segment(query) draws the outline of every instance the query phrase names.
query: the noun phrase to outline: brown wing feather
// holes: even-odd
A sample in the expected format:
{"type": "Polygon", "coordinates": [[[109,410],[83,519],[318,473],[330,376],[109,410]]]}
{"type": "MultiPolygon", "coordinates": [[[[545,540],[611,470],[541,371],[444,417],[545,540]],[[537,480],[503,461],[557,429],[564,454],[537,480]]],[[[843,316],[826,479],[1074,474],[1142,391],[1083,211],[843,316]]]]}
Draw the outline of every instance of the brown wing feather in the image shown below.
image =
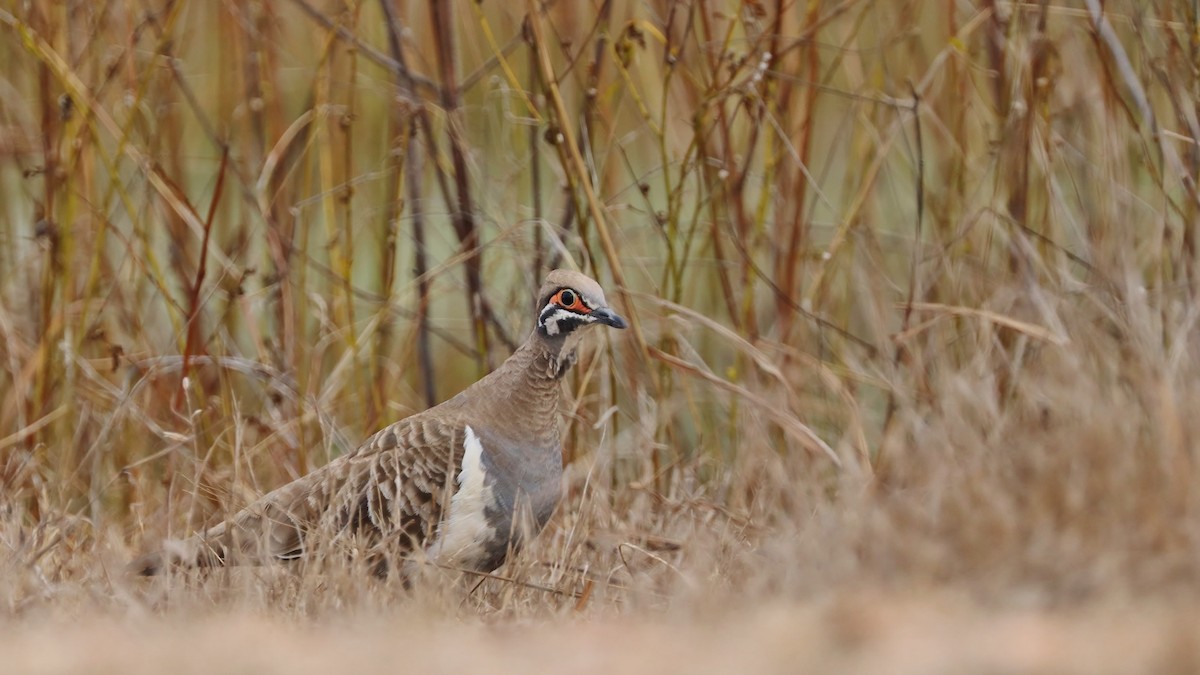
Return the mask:
{"type": "Polygon", "coordinates": [[[355,539],[358,548],[365,544],[371,558],[382,561],[411,553],[433,535],[442,514],[443,505],[448,503],[455,473],[463,458],[462,425],[455,422],[453,415],[436,418],[420,414],[385,427],[364,442],[360,447],[299,479],[267,494],[228,520],[182,542],[176,542],[136,560],[131,566],[138,574],[154,575],[166,565],[213,566],[232,564],[255,564],[306,557],[315,549],[355,539]]]}

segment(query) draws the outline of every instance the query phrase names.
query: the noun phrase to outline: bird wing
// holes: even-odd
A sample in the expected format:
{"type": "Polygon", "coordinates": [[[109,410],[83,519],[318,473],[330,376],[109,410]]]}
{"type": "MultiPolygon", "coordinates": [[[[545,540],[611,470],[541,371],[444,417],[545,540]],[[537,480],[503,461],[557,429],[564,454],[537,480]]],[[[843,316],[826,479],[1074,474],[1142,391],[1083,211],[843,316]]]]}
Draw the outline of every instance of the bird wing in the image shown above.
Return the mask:
{"type": "Polygon", "coordinates": [[[465,425],[457,422],[455,415],[433,417],[421,413],[383,428],[351,452],[297,480],[268,493],[227,520],[193,537],[136,560],[132,568],[142,574],[156,574],[165,564],[176,563],[188,566],[214,566],[232,564],[262,564],[270,561],[306,558],[319,548],[347,543],[380,559],[406,555],[419,548],[435,533],[444,505],[450,502],[456,469],[462,464],[465,425]]]}

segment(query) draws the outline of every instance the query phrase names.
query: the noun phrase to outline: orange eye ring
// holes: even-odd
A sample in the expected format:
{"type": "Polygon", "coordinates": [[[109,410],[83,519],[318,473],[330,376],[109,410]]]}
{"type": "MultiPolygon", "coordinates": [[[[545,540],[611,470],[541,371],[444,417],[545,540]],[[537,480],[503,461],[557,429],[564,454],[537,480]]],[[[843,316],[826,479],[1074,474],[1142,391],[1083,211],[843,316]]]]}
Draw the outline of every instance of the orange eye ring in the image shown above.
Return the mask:
{"type": "Polygon", "coordinates": [[[580,295],[576,292],[568,288],[564,288],[553,296],[552,301],[556,304],[565,309],[584,314],[590,313],[591,309],[584,304],[580,295]]]}

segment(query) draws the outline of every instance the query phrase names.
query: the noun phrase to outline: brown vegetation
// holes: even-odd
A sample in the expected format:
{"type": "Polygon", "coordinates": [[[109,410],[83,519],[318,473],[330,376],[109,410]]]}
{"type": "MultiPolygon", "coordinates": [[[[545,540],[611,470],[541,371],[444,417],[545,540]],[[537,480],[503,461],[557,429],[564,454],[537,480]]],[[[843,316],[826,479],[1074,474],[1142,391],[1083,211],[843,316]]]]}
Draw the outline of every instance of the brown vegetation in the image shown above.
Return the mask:
{"type": "Polygon", "coordinates": [[[857,589],[911,598],[928,591],[966,599],[948,615],[1052,609],[1083,614],[1088,607],[1159,607],[1200,598],[1200,506],[1196,460],[1200,390],[1197,227],[1200,222],[1200,30],[1192,3],[1087,0],[1081,4],[945,1],[472,3],[146,1],[0,4],[0,619],[1,623],[87,611],[269,614],[368,617],[403,606],[406,617],[596,620],[600,630],[667,617],[763,623],[751,608],[769,603],[801,631],[837,619],[816,604],[857,589]],[[599,278],[633,327],[587,354],[568,382],[566,500],[545,534],[493,577],[463,580],[448,570],[409,592],[325,564],[129,580],[122,564],[151,541],[192,532],[351,447],[377,427],[449,396],[499,362],[532,325],[528,299],[548,266],[578,266],[599,278]]]}

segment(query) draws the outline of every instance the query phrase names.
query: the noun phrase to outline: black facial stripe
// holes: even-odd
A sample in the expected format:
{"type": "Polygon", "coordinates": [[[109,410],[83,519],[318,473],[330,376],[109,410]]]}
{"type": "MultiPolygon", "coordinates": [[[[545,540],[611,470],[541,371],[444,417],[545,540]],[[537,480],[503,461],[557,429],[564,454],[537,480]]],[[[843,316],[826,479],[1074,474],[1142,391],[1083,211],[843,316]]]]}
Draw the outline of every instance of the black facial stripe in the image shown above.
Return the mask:
{"type": "Polygon", "coordinates": [[[571,311],[552,303],[546,306],[539,315],[538,330],[543,336],[563,336],[573,331],[586,323],[590,323],[587,318],[571,311]]]}

